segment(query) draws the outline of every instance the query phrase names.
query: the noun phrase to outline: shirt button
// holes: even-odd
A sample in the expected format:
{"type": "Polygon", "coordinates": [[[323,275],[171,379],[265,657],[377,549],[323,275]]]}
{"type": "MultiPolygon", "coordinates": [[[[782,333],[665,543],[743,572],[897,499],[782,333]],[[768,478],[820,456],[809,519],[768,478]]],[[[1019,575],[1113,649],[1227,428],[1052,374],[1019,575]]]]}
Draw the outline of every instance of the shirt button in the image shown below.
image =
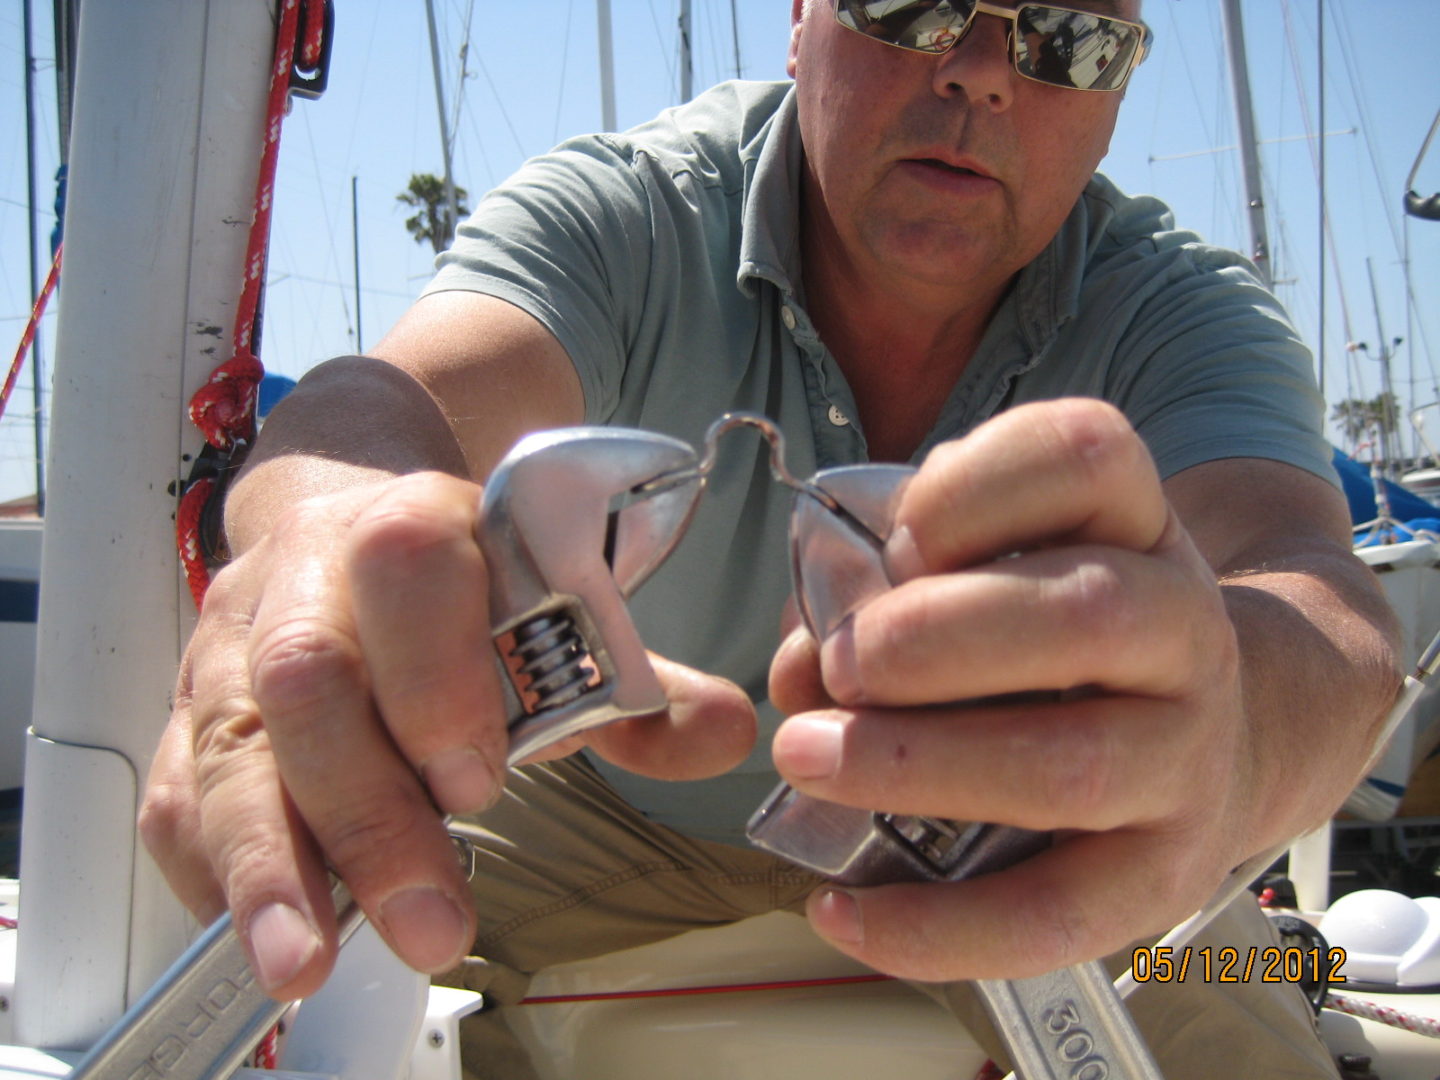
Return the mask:
{"type": "Polygon", "coordinates": [[[830,423],[837,427],[843,427],[850,424],[850,420],[837,406],[831,405],[828,411],[828,418],[830,423]]]}
{"type": "Polygon", "coordinates": [[[788,306],[782,306],[781,319],[786,328],[792,331],[795,329],[797,320],[793,310],[788,306]]]}

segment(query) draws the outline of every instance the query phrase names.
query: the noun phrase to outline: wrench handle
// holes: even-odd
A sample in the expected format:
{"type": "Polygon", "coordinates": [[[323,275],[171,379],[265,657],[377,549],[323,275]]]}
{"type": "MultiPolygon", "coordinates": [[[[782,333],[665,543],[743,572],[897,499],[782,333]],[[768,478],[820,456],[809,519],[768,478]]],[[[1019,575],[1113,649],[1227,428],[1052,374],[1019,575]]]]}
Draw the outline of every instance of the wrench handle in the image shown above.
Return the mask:
{"type": "Polygon", "coordinates": [[[1017,1074],[1025,1080],[1164,1080],[1129,1014],[1114,989],[1107,971],[1099,961],[1089,961],[1034,977],[1011,980],[978,980],[974,985],[1007,1045],[1017,1074]]]}
{"type": "MultiPolygon", "coordinates": [[[[125,1080],[163,1075],[167,1080],[219,1080],[230,1075],[289,1006],[266,995],[257,982],[228,911],[214,922],[73,1068],[68,1080],[125,1080]]],[[[331,891],[339,920],[342,945],[355,931],[364,917],[343,882],[337,880],[331,891]]]]}

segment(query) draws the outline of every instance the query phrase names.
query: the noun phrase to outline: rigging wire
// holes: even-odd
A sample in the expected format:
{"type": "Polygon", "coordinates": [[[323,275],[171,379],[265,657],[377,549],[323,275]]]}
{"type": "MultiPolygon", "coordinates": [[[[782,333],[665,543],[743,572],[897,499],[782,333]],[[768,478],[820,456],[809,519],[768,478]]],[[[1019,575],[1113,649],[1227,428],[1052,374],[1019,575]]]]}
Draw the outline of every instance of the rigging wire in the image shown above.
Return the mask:
{"type": "MultiPolygon", "coordinates": [[[[1298,266],[1298,260],[1291,257],[1294,253],[1284,215],[1284,202],[1282,197],[1285,187],[1287,155],[1277,151],[1270,156],[1268,168],[1262,176],[1265,204],[1274,223],[1275,236],[1272,249],[1270,271],[1273,283],[1289,285],[1288,291],[1298,299],[1304,294],[1294,287],[1299,277],[1298,270],[1292,270],[1292,266],[1298,266]]],[[[1275,121],[1275,130],[1284,131],[1291,126],[1288,116],[1289,97],[1285,92],[1286,76],[1283,64],[1270,65],[1269,72],[1274,81],[1274,99],[1278,102],[1275,121]]],[[[1259,137],[1257,132],[1257,153],[1259,153],[1259,137]]]]}
{"type": "Polygon", "coordinates": [[[467,79],[472,78],[466,66],[471,43],[471,37],[475,0],[469,1],[462,25],[462,40],[458,50],[459,70],[455,76],[454,104],[450,126],[452,155],[458,136],[458,128],[466,91],[467,79]]]}
{"type": "Polygon", "coordinates": [[[670,47],[667,41],[654,5],[654,0],[647,0],[649,10],[658,48],[658,55],[665,58],[670,97],[678,97],[679,87],[678,57],[670,47]]]}
{"type": "MultiPolygon", "coordinates": [[[[1219,114],[1207,107],[1200,100],[1199,88],[1200,84],[1190,63],[1190,49],[1180,49],[1179,52],[1196,107],[1196,117],[1204,132],[1207,142],[1212,145],[1218,144],[1219,139],[1209,120],[1211,116],[1219,114]]],[[[1166,5],[1166,10],[1170,20],[1170,31],[1174,40],[1186,40],[1187,35],[1182,33],[1176,19],[1174,5],[1166,5]]],[[[1223,63],[1223,54],[1217,45],[1217,65],[1223,63]]],[[[1211,39],[1218,42],[1218,31],[1211,39]]],[[[1212,30],[1215,24],[1212,18],[1212,30]]]]}
{"type": "MultiPolygon", "coordinates": [[[[1338,6],[1331,0],[1331,11],[1340,11],[1344,24],[1344,31],[1340,36],[1341,51],[1360,118],[1362,135],[1373,174],[1383,206],[1389,207],[1400,188],[1390,186],[1383,176],[1379,156],[1369,133],[1374,129],[1367,100],[1364,95],[1364,83],[1357,75],[1358,67],[1350,46],[1352,34],[1344,6],[1338,6]]],[[[1387,210],[1384,217],[1393,242],[1393,253],[1404,269],[1402,280],[1406,302],[1411,310],[1418,306],[1410,276],[1406,247],[1395,222],[1394,215],[1387,210]]],[[[1408,340],[1412,358],[1417,345],[1424,351],[1428,368],[1434,371],[1433,356],[1424,320],[1414,322],[1417,339],[1408,340]]]]}
{"type": "MultiPolygon", "coordinates": [[[[1325,231],[1326,249],[1334,264],[1336,289],[1341,309],[1341,320],[1347,346],[1355,340],[1348,301],[1338,260],[1338,251],[1333,232],[1328,206],[1328,197],[1321,173],[1319,157],[1320,143],[1328,136],[1323,132],[1317,134],[1310,108],[1310,101],[1302,78],[1299,52],[1291,16],[1290,0],[1282,0],[1282,8],[1288,48],[1303,120],[1303,129],[1310,137],[1307,141],[1320,199],[1320,212],[1325,231]]],[[[1347,396],[1354,397],[1354,386],[1347,369],[1347,396]]],[[[1317,331],[1322,341],[1327,330],[1322,324],[1317,331]]]]}
{"type": "Polygon", "coordinates": [[[737,0],[730,0],[731,25],[733,42],[735,73],[734,77],[738,80],[743,78],[743,70],[740,41],[739,23],[737,5],[737,0]]]}
{"type": "MultiPolygon", "coordinates": [[[[317,188],[326,241],[325,245],[326,257],[337,278],[343,278],[342,264],[336,250],[336,235],[330,212],[330,207],[319,172],[319,156],[310,119],[310,110],[301,109],[299,114],[312,164],[312,175],[317,188]]],[[[341,308],[347,328],[347,335],[354,336],[354,322],[347,299],[342,291],[340,299],[341,308]]],[[[319,319],[313,320],[317,326],[319,319]]]]}
{"type": "Polygon", "coordinates": [[[571,40],[574,9],[574,0],[570,0],[567,9],[560,61],[560,69],[556,102],[554,124],[550,141],[552,147],[560,142],[560,128],[563,106],[565,99],[565,88],[568,71],[568,59],[571,40]]]}
{"type": "MultiPolygon", "coordinates": [[[[485,137],[479,125],[476,115],[476,110],[470,110],[467,116],[467,122],[473,137],[473,147],[479,155],[487,182],[485,186],[489,188],[494,187],[497,182],[494,167],[487,153],[485,137]]],[[[468,162],[468,153],[471,143],[463,143],[462,149],[468,162]]]]}
{"type": "Polygon", "coordinates": [[[491,91],[506,127],[510,134],[522,159],[530,156],[527,152],[513,122],[491,74],[482,57],[477,54],[476,61],[491,91]]]}
{"type": "MultiPolygon", "coordinates": [[[[705,39],[706,49],[713,67],[714,74],[703,79],[697,79],[696,86],[706,87],[724,80],[725,63],[721,53],[721,42],[722,38],[715,4],[701,4],[706,27],[705,39]]],[[[697,35],[692,33],[692,50],[697,35]]]]}
{"type": "MultiPolygon", "coordinates": [[[[1379,159],[1370,134],[1375,128],[1350,43],[1352,34],[1344,6],[1337,6],[1332,2],[1330,10],[1341,13],[1332,17],[1343,23],[1343,32],[1338,35],[1341,53],[1359,118],[1362,137],[1377,187],[1378,192],[1387,205],[1391,197],[1389,193],[1399,187],[1392,188],[1383,176],[1379,159]]],[[[1392,239],[1394,254],[1399,258],[1401,250],[1400,238],[1391,215],[1387,213],[1385,219],[1392,239]]]]}

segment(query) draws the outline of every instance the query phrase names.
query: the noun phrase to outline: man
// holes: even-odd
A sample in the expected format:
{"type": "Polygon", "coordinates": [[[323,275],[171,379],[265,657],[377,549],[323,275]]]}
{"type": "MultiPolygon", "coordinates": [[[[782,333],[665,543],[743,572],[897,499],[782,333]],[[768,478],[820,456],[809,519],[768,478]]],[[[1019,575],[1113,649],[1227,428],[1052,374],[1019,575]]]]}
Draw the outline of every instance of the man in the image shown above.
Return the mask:
{"type": "MultiPolygon", "coordinates": [[[[1136,0],[1096,0],[1079,13],[1027,5],[1026,25],[1074,43],[1066,78],[1047,81],[1010,7],[793,0],[792,87],[731,83],[631,134],[577,140],[533,164],[478,208],[431,288],[373,353],[321,366],[275,412],[226,513],[235,562],[217,578],[182,672],[176,712],[154,771],[141,826],[180,896],[204,919],[230,906],[265,987],[290,998],[318,988],[334,956],[323,863],[334,866],[398,954],[418,969],[501,985],[544,965],[779,906],[805,910],[820,935],[877,969],[932,984],[977,1028],[960,979],[1024,976],[1125,949],[1200,908],[1232,866],[1324,820],[1352,786],[1397,685],[1391,619],[1367,570],[1352,558],[1303,348],[1242,260],[1170,231],[1164,209],[1095,178],[1140,41],[1136,0]],[[523,432],[590,420],[666,431],[694,442],[718,413],[739,406],[775,415],[791,440],[793,472],[863,459],[918,463],[885,557],[895,585],[823,643],[781,632],[785,494],[766,480],[762,450],[723,459],[687,541],[632,604],[672,703],[668,714],[606,727],[507,777],[482,560],[471,536],[479,481],[523,432]],[[962,883],[841,890],[739,844],[739,827],[773,782],[777,771],[804,792],[861,807],[1070,831],[1054,848],[1004,872],[962,883]],[[480,923],[435,810],[478,815],[480,923]],[[768,667],[770,703],[789,716],[770,740],[755,736],[768,667]],[[1040,702],[1028,690],[1086,689],[1040,702]]],[[[1333,1076],[1299,997],[1288,988],[1191,984],[1137,994],[1136,1012],[1168,1076],[1333,1076]]],[[[1219,945],[1264,932],[1252,904],[1218,925],[1219,945]]]]}

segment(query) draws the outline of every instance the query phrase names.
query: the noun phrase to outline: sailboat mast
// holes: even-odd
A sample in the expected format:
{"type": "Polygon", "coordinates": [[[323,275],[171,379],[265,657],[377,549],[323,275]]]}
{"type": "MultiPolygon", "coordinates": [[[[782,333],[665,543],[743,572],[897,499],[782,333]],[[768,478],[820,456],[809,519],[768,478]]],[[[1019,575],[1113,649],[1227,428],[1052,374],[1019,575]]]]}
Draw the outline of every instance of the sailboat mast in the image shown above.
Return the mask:
{"type": "Polygon", "coordinates": [[[691,31],[692,5],[691,0],[681,0],[678,24],[679,34],[680,102],[688,102],[693,97],[693,66],[691,40],[691,31]]]}
{"type": "Polygon", "coordinates": [[[735,76],[737,80],[743,78],[740,41],[736,0],[731,0],[731,12],[732,30],[735,70],[735,76]]]}
{"type": "Polygon", "coordinates": [[[357,354],[363,354],[363,330],[359,230],[358,197],[358,175],[352,175],[351,191],[352,201],[352,261],[355,307],[355,346],[357,354]]]}
{"type": "Polygon", "coordinates": [[[1265,210],[1244,36],[1239,0],[1222,0],[1223,22],[1233,86],[1238,138],[1242,160],[1251,239],[1250,257],[1259,270],[1264,285],[1268,288],[1272,285],[1272,270],[1265,218],[1265,210]]]}
{"type": "Polygon", "coordinates": [[[190,926],[154,863],[141,850],[133,830],[141,787],[167,716],[182,644],[193,622],[193,609],[178,566],[170,484],[188,469],[180,454],[201,444],[184,406],[214,370],[216,341],[229,340],[249,233],[234,226],[254,213],[257,168],[275,39],[273,7],[220,0],[87,2],[79,38],[66,231],[67,262],[56,330],[50,473],[59,478],[47,508],[32,723],[27,739],[21,854],[26,916],[18,937],[12,1031],[19,1046],[85,1048],[152,984],[187,943],[190,926]]]}
{"type": "Polygon", "coordinates": [[[452,238],[459,219],[458,202],[453,178],[451,142],[445,105],[441,64],[433,0],[426,0],[427,20],[442,148],[444,177],[443,181],[447,208],[446,239],[452,238]]]}
{"type": "Polygon", "coordinates": [[[1381,366],[1382,395],[1380,442],[1382,459],[1387,470],[1396,470],[1399,455],[1398,448],[1397,400],[1393,391],[1391,364],[1393,358],[1392,347],[1400,345],[1401,339],[1397,338],[1392,341],[1386,339],[1371,259],[1366,258],[1366,266],[1379,339],[1379,362],[1381,366]]]}
{"type": "Polygon", "coordinates": [[[614,72],[613,37],[610,0],[597,0],[597,13],[602,119],[603,131],[614,131],[617,126],[614,72]]]}

